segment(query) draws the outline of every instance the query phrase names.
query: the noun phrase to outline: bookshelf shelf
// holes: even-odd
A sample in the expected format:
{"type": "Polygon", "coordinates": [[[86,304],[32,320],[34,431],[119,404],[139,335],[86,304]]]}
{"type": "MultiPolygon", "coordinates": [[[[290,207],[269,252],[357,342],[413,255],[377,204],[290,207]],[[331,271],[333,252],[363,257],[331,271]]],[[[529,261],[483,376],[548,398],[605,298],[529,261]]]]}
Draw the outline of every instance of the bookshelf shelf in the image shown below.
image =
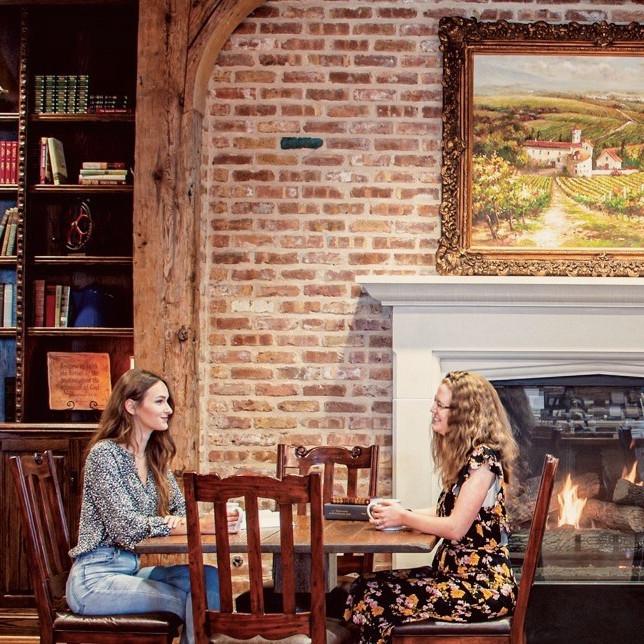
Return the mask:
{"type": "Polygon", "coordinates": [[[112,186],[110,185],[90,185],[68,184],[61,185],[39,184],[33,184],[30,188],[30,192],[36,194],[125,194],[132,193],[134,187],[130,184],[112,186]]]}
{"type": "Polygon", "coordinates": [[[132,257],[120,256],[34,256],[33,261],[34,265],[78,265],[82,266],[91,265],[122,266],[131,266],[133,262],[132,257]]]}
{"type": "Polygon", "coordinates": [[[74,337],[92,336],[113,337],[120,337],[129,338],[133,336],[133,329],[130,327],[28,327],[27,332],[28,336],[51,336],[74,337]]]}
{"type": "MultiPolygon", "coordinates": [[[[0,475],[7,470],[9,456],[53,450],[59,465],[71,535],[77,531],[84,446],[100,417],[100,410],[51,408],[49,369],[51,354],[107,354],[112,385],[129,367],[134,352],[132,184],[80,185],[78,175],[88,176],[87,163],[119,165],[108,170],[134,167],[139,3],[135,0],[0,0],[0,66],[4,69],[0,82],[7,91],[0,94],[0,126],[3,152],[17,148],[17,176],[4,172],[2,178],[16,183],[0,184],[0,218],[9,210],[2,233],[15,231],[15,248],[4,246],[10,256],[0,255],[0,321],[17,326],[0,327],[0,475]],[[106,109],[128,107],[128,112],[71,113],[75,110],[106,109]],[[63,185],[44,183],[47,177],[67,177],[63,185]]],[[[16,519],[12,485],[3,479],[0,491],[0,609],[21,610],[35,605],[29,581],[29,559],[24,550],[25,536],[16,519]]],[[[0,618],[0,641],[4,632],[14,633],[0,618]]]]}
{"type": "Polygon", "coordinates": [[[77,114],[65,113],[43,113],[31,114],[29,118],[30,122],[35,123],[67,123],[71,124],[112,123],[134,123],[135,117],[132,111],[127,113],[81,113],[77,114]]]}

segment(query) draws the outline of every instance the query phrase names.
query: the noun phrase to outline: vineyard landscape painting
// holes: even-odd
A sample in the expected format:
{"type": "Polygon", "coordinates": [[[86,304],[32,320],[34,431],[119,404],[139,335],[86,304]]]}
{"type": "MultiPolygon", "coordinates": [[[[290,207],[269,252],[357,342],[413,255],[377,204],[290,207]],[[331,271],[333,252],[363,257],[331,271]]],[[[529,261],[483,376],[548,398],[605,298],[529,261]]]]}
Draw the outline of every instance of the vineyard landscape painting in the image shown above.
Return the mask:
{"type": "Polygon", "coordinates": [[[476,54],[473,61],[472,145],[471,154],[471,214],[470,247],[485,249],[566,250],[573,249],[595,250],[644,249],[644,57],[630,55],[501,55],[476,54]]]}

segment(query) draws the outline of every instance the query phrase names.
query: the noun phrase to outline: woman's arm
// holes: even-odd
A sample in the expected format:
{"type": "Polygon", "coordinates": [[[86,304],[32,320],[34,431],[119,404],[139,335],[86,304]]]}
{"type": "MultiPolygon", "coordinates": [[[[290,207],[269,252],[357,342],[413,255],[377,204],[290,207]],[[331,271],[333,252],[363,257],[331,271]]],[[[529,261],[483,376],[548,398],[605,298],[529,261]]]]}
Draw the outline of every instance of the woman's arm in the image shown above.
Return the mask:
{"type": "Polygon", "coordinates": [[[442,517],[432,516],[423,512],[407,510],[398,505],[375,506],[372,512],[374,516],[374,521],[380,528],[401,525],[426,533],[453,540],[459,540],[466,534],[480,510],[488,491],[494,480],[495,476],[485,464],[472,472],[469,477],[463,484],[456,500],[454,509],[449,517],[442,517]]]}

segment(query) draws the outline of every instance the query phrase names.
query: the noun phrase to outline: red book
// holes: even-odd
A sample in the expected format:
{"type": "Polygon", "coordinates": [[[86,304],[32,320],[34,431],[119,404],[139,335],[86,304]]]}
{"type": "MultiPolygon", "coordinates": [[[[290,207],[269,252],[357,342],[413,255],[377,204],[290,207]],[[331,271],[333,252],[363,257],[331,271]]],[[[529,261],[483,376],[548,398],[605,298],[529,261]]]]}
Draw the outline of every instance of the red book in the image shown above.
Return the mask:
{"type": "Polygon", "coordinates": [[[56,326],[56,284],[45,284],[45,305],[44,326],[48,327],[52,327],[56,326]]]}
{"type": "Polygon", "coordinates": [[[11,183],[16,184],[18,183],[18,142],[19,141],[15,140],[11,142],[11,164],[10,162],[11,170],[11,178],[10,176],[11,183]]]}
{"type": "Polygon", "coordinates": [[[6,168],[6,141],[0,139],[0,184],[4,184],[8,183],[7,179],[6,168]]]}
{"type": "Polygon", "coordinates": [[[40,327],[44,326],[45,316],[45,281],[42,279],[38,279],[33,281],[34,313],[34,326],[40,327]]]}

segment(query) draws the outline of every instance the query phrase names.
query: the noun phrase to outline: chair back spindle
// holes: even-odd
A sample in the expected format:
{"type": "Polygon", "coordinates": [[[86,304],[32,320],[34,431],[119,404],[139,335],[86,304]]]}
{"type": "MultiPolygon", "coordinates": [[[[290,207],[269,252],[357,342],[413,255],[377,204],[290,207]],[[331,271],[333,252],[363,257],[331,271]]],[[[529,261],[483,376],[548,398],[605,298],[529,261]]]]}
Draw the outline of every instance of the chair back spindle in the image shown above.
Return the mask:
{"type": "Polygon", "coordinates": [[[184,487],[187,505],[189,554],[195,636],[197,644],[206,644],[215,634],[244,639],[260,635],[268,639],[278,639],[301,633],[309,636],[314,644],[324,644],[326,637],[324,581],[324,560],[322,530],[322,499],[320,475],[316,472],[306,476],[287,476],[282,479],[258,476],[236,476],[221,478],[216,474],[198,474],[189,472],[184,474],[184,487]],[[259,499],[274,500],[279,510],[283,589],[283,609],[281,613],[265,613],[263,602],[263,581],[259,516],[259,499]],[[245,506],[250,594],[250,613],[234,613],[230,556],[230,536],[227,529],[226,501],[243,497],[245,506]],[[293,516],[293,504],[306,504],[310,509],[311,575],[311,607],[309,611],[297,612],[295,598],[295,558],[293,516]],[[213,504],[221,603],[219,611],[208,610],[204,582],[203,551],[199,516],[198,503],[213,504]]]}

